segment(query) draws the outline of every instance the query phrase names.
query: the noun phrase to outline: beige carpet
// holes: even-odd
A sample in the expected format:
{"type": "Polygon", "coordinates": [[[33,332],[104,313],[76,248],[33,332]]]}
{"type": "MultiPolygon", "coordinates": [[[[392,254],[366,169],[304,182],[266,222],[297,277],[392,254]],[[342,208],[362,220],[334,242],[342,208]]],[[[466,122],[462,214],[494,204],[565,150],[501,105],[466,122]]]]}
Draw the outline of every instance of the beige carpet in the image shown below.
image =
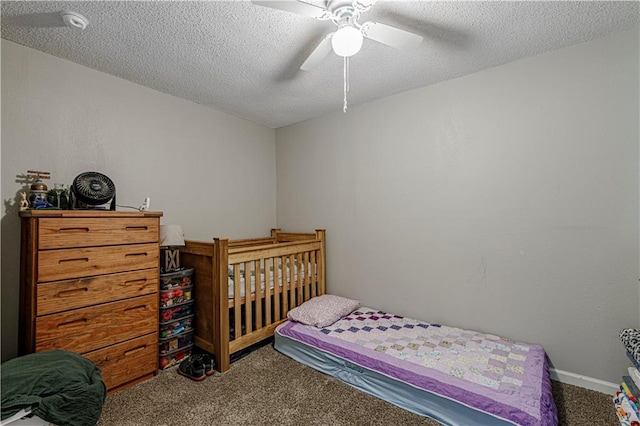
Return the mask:
{"type": "MultiPolygon", "coordinates": [[[[434,421],[411,413],[364,393],[288,358],[267,345],[233,364],[230,371],[222,375],[217,374],[201,382],[196,382],[179,375],[175,368],[159,373],[157,377],[108,397],[98,426],[121,425],[287,425],[439,425],[434,421]]],[[[618,425],[610,397],[604,394],[569,385],[554,382],[554,396],[559,413],[560,425],[618,425]]]]}

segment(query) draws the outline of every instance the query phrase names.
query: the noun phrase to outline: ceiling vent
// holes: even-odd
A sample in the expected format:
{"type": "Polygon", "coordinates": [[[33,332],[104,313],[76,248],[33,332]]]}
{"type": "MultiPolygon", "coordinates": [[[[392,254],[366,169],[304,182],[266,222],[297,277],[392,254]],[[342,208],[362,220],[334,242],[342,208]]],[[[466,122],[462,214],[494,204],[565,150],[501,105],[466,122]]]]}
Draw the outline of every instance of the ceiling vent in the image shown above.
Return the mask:
{"type": "Polygon", "coordinates": [[[88,21],[85,17],[78,13],[71,11],[65,10],[61,12],[62,18],[66,26],[78,29],[83,30],[88,26],[88,21]]]}

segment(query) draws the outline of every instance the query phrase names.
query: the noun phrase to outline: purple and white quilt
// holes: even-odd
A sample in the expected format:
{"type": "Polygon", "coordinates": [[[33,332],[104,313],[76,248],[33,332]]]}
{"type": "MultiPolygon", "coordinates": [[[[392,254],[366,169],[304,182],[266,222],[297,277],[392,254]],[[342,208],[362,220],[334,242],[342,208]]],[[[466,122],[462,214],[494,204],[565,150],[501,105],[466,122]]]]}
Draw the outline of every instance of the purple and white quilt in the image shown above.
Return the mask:
{"type": "Polygon", "coordinates": [[[413,386],[462,403],[468,406],[520,425],[557,425],[556,407],[553,400],[545,350],[539,345],[516,342],[493,335],[428,323],[370,309],[362,308],[353,312],[330,326],[319,328],[294,322],[286,322],[278,328],[278,333],[282,335],[331,353],[349,361],[413,386]]]}

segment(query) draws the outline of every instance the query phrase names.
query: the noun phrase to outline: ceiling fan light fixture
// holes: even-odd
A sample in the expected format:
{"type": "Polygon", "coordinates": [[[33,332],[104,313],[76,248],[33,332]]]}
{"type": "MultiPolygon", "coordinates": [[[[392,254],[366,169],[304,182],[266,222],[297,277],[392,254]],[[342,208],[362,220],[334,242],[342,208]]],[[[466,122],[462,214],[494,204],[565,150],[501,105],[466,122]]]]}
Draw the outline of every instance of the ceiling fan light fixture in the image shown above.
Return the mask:
{"type": "Polygon", "coordinates": [[[360,51],[363,43],[363,36],[360,30],[350,25],[345,25],[336,31],[331,40],[333,50],[338,56],[347,57],[353,56],[360,51]]]}

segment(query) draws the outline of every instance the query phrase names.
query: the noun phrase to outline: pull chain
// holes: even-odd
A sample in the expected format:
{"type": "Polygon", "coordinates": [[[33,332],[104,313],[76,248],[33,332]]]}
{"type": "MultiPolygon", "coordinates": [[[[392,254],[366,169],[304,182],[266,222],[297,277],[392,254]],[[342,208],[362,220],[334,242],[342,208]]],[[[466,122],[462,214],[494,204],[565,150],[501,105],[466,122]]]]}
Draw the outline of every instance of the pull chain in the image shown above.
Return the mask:
{"type": "Polygon", "coordinates": [[[344,62],[343,76],[344,78],[344,87],[343,85],[344,90],[343,111],[345,114],[347,110],[347,93],[349,90],[349,57],[345,56],[344,58],[343,56],[344,62]]]}

